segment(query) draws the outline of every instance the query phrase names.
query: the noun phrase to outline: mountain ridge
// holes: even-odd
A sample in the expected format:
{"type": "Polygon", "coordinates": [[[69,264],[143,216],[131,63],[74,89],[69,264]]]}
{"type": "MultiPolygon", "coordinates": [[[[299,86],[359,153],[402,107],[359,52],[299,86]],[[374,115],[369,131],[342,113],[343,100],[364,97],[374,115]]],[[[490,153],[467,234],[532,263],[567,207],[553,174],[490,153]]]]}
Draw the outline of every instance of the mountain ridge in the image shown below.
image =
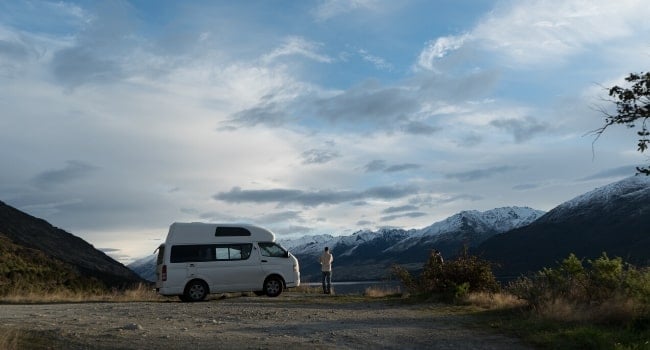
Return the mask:
{"type": "MultiPolygon", "coordinates": [[[[8,205],[0,201],[0,234],[17,246],[44,253],[47,256],[72,268],[78,276],[86,279],[93,278],[98,280],[108,287],[123,287],[143,281],[139,276],[125,266],[111,258],[103,252],[96,249],[86,241],[68,232],[53,226],[46,221],[32,216],[8,205]]],[[[13,249],[18,252],[28,252],[24,249],[13,249]]]]}
{"type": "MultiPolygon", "coordinates": [[[[462,211],[446,219],[420,229],[399,229],[383,228],[376,231],[368,230],[360,230],[345,236],[335,236],[328,234],[307,236],[291,239],[278,239],[278,242],[294,254],[299,259],[303,281],[316,280],[320,274],[320,266],[317,259],[327,245],[334,252],[337,280],[379,279],[387,277],[386,274],[392,264],[406,264],[418,268],[426,259],[430,251],[442,240],[444,244],[438,247],[447,257],[456,254],[464,244],[475,246],[493,234],[498,234],[509,228],[527,224],[543,214],[545,212],[525,207],[501,207],[482,212],[475,210],[462,211]],[[450,222],[464,221],[466,235],[463,240],[454,240],[454,234],[458,227],[450,222]],[[408,243],[400,249],[395,248],[404,241],[408,243]],[[477,232],[472,231],[476,226],[482,228],[477,232]]],[[[128,266],[142,277],[151,280],[155,279],[155,256],[151,255],[135,261],[128,266]]]]}
{"type": "MultiPolygon", "coordinates": [[[[318,278],[320,268],[316,257],[321,254],[325,246],[329,247],[335,255],[335,265],[342,267],[335,271],[339,279],[350,280],[354,279],[361,280],[385,278],[390,266],[394,264],[403,264],[417,269],[426,260],[431,249],[438,249],[447,257],[455,256],[465,246],[474,247],[493,235],[501,233],[511,228],[529,224],[545,212],[525,207],[502,207],[485,211],[469,210],[463,211],[421,229],[382,229],[375,232],[366,230],[356,232],[349,236],[333,236],[327,235],[325,240],[321,236],[313,241],[297,245],[290,240],[279,240],[280,244],[290,247],[293,254],[297,256],[301,264],[301,274],[309,280],[318,278]]],[[[303,236],[300,242],[306,242],[303,236]]]]}
{"type": "MultiPolygon", "coordinates": [[[[361,230],[347,236],[319,235],[277,240],[299,258],[303,281],[317,281],[320,277],[320,268],[317,259],[326,245],[334,252],[334,274],[336,280],[362,280],[387,278],[391,264],[399,264],[414,271],[422,267],[431,249],[440,250],[446,258],[453,258],[464,245],[470,248],[470,252],[503,266],[494,270],[499,277],[511,277],[553,265],[573,252],[580,257],[598,257],[604,250],[611,256],[620,256],[630,262],[641,265],[650,265],[650,237],[644,229],[650,227],[650,177],[629,177],[582,194],[560,204],[546,213],[527,207],[503,207],[485,211],[465,210],[421,229],[381,229],[377,231],[361,230]]],[[[154,262],[150,256],[150,272],[155,270],[154,262]]]]}
{"type": "Polygon", "coordinates": [[[650,226],[650,177],[642,176],[633,176],[598,188],[560,204],[531,224],[488,239],[473,251],[500,265],[495,272],[504,275],[515,276],[536,271],[543,267],[552,266],[572,253],[581,258],[593,259],[605,252],[611,257],[618,256],[630,263],[642,266],[650,266],[650,236],[647,231],[650,226]]]}

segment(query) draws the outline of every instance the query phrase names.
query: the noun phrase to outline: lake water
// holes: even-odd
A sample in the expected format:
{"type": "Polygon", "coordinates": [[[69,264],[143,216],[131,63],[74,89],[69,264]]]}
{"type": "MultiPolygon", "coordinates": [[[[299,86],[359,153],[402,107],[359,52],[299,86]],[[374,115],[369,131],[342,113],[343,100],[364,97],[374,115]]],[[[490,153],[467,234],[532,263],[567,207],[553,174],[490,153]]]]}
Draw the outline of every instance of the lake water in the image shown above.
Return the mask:
{"type": "MultiPolygon", "coordinates": [[[[332,288],[336,294],[340,295],[345,294],[363,294],[367,288],[380,289],[380,290],[403,291],[403,289],[398,281],[352,281],[340,282],[332,281],[332,288]]],[[[300,284],[310,287],[315,287],[320,288],[322,284],[319,282],[308,282],[300,284]]]]}

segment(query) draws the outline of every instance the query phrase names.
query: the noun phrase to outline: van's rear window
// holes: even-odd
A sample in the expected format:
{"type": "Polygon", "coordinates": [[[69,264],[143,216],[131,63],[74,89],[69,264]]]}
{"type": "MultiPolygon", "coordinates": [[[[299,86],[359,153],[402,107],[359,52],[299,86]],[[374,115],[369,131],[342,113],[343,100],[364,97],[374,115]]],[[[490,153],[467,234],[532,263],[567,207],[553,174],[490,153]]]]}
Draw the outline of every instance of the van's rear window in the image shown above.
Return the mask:
{"type": "Polygon", "coordinates": [[[217,227],[215,231],[215,237],[234,236],[251,236],[251,232],[248,230],[242,227],[217,227]]]}

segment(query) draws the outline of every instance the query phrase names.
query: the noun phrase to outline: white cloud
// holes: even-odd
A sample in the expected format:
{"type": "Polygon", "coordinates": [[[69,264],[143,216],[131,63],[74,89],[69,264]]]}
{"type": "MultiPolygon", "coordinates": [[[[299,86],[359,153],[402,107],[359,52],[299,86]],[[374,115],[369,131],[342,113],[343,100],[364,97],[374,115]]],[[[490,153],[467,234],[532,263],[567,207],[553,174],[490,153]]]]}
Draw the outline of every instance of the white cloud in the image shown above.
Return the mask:
{"type": "MultiPolygon", "coordinates": [[[[510,66],[531,66],[563,63],[572,56],[585,52],[591,48],[595,47],[607,50],[608,46],[624,44],[633,46],[644,36],[638,36],[640,32],[650,33],[650,6],[643,0],[624,0],[615,2],[606,0],[536,0],[523,2],[517,1],[505,1],[481,19],[477,25],[467,34],[440,37],[427,43],[419,56],[417,63],[419,67],[431,70],[435,61],[443,58],[451,52],[467,45],[493,53],[509,62],[510,66]]],[[[647,40],[642,41],[647,45],[647,40]]]]}
{"type": "Polygon", "coordinates": [[[44,2],[43,5],[48,11],[53,10],[59,12],[63,15],[71,17],[83,23],[87,23],[91,21],[93,17],[86,11],[82,8],[76,5],[71,3],[59,2],[44,2]]]}
{"type": "Polygon", "coordinates": [[[429,70],[434,70],[434,64],[435,60],[440,59],[448,55],[452,51],[457,50],[462,47],[465,42],[471,37],[467,34],[456,36],[449,36],[441,37],[433,41],[428,42],[420,54],[418,58],[417,66],[429,70]]]}
{"type": "Polygon", "coordinates": [[[281,57],[288,56],[302,56],[315,61],[323,63],[330,63],[334,60],[326,55],[318,53],[318,49],[323,46],[321,44],[309,41],[301,37],[291,36],[286,38],[284,44],[270,53],[263,56],[262,60],[267,63],[271,62],[281,57]]]}
{"type": "Polygon", "coordinates": [[[391,71],[393,70],[393,65],[385,60],[385,59],[378,56],[373,55],[363,49],[358,50],[358,51],[361,56],[364,60],[373,64],[376,68],[380,70],[391,71]]]}
{"type": "Polygon", "coordinates": [[[313,12],[315,17],[319,21],[325,21],[337,16],[358,10],[373,10],[378,6],[379,0],[323,0],[313,12]]]}
{"type": "Polygon", "coordinates": [[[567,0],[545,1],[538,0],[530,2],[514,2],[515,6],[499,8],[488,16],[474,29],[473,34],[487,49],[498,52],[510,58],[514,64],[538,64],[565,60],[570,56],[582,52],[590,45],[602,46],[617,40],[624,40],[637,35],[639,31],[648,31],[650,24],[647,19],[650,15],[650,7],[644,0],[626,0],[613,2],[606,0],[591,1],[583,0],[567,0]]]}

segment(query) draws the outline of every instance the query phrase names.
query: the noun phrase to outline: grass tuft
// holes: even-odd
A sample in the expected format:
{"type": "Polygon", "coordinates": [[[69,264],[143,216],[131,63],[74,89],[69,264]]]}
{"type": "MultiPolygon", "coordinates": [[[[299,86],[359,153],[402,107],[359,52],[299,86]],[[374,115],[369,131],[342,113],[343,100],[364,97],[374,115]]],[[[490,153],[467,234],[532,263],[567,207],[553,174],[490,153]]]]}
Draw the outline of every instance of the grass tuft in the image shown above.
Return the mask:
{"type": "Polygon", "coordinates": [[[67,289],[53,290],[49,291],[39,290],[14,290],[4,295],[0,296],[0,303],[20,304],[21,303],[57,303],[100,302],[125,302],[148,301],[158,301],[165,300],[152,287],[146,284],[140,284],[133,288],[122,290],[100,291],[74,291],[67,289]]]}
{"type": "Polygon", "coordinates": [[[539,306],[536,310],[539,317],[553,321],[566,322],[585,322],[599,324],[627,324],[633,322],[643,315],[643,305],[634,299],[616,299],[608,300],[599,304],[590,305],[578,304],[568,301],[565,299],[559,298],[539,306]]]}
{"type": "Polygon", "coordinates": [[[295,288],[288,289],[287,291],[291,293],[306,294],[322,294],[322,288],[319,286],[310,286],[305,283],[295,288]]]}
{"type": "Polygon", "coordinates": [[[376,286],[372,286],[366,288],[363,294],[366,297],[374,298],[397,297],[402,297],[403,294],[399,286],[394,287],[376,286]]]}
{"type": "Polygon", "coordinates": [[[16,329],[10,328],[0,328],[0,349],[13,350],[19,348],[21,335],[20,331],[16,329]]]}
{"type": "Polygon", "coordinates": [[[471,293],[465,298],[464,303],[477,306],[483,309],[506,309],[519,308],[525,305],[526,302],[509,293],[497,292],[499,293],[479,292],[471,293]]]}

